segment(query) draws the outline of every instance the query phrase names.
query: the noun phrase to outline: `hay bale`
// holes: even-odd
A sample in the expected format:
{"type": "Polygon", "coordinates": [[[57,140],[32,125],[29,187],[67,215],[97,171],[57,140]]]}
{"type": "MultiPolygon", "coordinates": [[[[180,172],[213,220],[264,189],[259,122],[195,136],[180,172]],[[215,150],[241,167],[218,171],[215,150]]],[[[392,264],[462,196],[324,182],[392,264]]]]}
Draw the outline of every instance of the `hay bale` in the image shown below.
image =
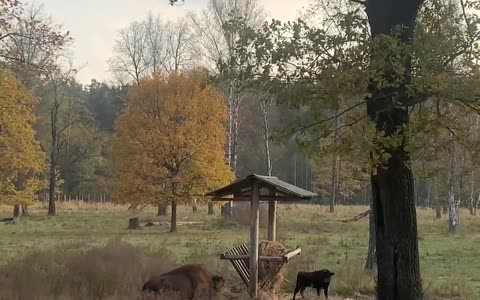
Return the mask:
{"type": "MultiPolygon", "coordinates": [[[[283,244],[279,242],[267,241],[261,241],[259,244],[259,256],[282,256],[288,253],[287,247],[283,244]]],[[[281,290],[285,281],[287,269],[286,265],[284,264],[278,273],[262,290],[267,293],[271,294],[275,294],[281,290]]],[[[279,266],[279,262],[265,261],[259,261],[259,282],[261,287],[268,278],[268,274],[272,273],[279,266]]]]}

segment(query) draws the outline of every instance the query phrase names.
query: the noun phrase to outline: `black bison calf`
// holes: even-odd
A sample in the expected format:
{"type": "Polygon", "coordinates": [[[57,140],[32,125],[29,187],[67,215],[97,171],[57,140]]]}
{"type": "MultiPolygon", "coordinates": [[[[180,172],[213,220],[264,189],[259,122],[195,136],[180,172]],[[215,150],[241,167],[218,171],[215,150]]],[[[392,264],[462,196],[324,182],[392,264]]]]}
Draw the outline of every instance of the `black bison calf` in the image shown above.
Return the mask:
{"type": "Polygon", "coordinates": [[[144,285],[142,291],[145,292],[152,292],[158,295],[171,292],[177,293],[181,298],[190,300],[205,299],[211,300],[215,298],[217,294],[222,288],[224,284],[224,277],[213,275],[201,265],[185,265],[166,273],[151,277],[144,285]]]}
{"type": "Polygon", "coordinates": [[[323,269],[318,271],[308,272],[298,272],[297,277],[296,285],[293,297],[293,300],[295,299],[297,293],[300,291],[302,298],[304,298],[304,292],[307,287],[311,287],[316,289],[318,297],[322,288],[324,291],[325,298],[328,299],[328,289],[331,281],[331,277],[335,274],[327,269],[323,269]]]}

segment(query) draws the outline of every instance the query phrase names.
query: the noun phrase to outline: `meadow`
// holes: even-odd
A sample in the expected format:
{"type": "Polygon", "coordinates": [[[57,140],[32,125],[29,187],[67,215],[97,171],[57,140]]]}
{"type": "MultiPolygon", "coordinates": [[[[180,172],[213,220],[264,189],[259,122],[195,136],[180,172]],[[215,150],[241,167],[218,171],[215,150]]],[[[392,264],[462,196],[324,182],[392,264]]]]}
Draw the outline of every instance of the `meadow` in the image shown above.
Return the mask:
{"type": "MultiPolygon", "coordinates": [[[[144,280],[152,274],[164,272],[176,265],[187,263],[202,263],[215,272],[225,274],[228,284],[242,291],[239,279],[228,262],[219,260],[219,254],[230,248],[248,242],[248,214],[243,208],[238,210],[233,220],[225,220],[219,216],[207,216],[207,207],[200,207],[195,214],[190,207],[181,207],[179,211],[179,222],[192,220],[192,224],[178,225],[178,233],[168,233],[167,217],[157,217],[155,208],[147,208],[139,212],[129,212],[126,207],[107,204],[61,203],[58,217],[47,217],[45,207],[41,204],[30,208],[30,216],[22,219],[18,224],[0,224],[0,299],[38,300],[63,299],[135,299],[144,280]],[[142,222],[164,220],[165,226],[144,227],[140,230],[127,230],[128,218],[138,216],[142,222]]],[[[302,247],[302,254],[292,260],[288,267],[285,291],[291,293],[297,271],[328,268],[336,273],[331,288],[331,295],[342,297],[352,297],[373,294],[375,279],[363,272],[368,242],[368,218],[349,223],[339,222],[365,211],[368,207],[336,206],[336,213],[328,213],[328,207],[313,205],[280,205],[278,215],[278,239],[290,248],[302,247]]],[[[419,239],[423,285],[426,293],[432,299],[480,299],[480,217],[470,216],[467,211],[462,211],[460,228],[457,235],[450,237],[446,219],[435,220],[435,211],[428,209],[418,209],[419,239]]],[[[0,218],[11,216],[11,207],[0,206],[0,218]]],[[[262,220],[261,238],[265,238],[267,232],[262,220]]]]}

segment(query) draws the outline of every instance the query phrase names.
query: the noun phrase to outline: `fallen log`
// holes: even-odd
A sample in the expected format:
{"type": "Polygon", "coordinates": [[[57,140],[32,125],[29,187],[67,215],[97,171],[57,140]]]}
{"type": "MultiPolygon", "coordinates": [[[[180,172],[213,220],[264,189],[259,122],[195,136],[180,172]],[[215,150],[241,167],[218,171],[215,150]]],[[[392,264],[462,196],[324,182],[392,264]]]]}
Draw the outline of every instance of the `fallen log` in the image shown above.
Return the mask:
{"type": "Polygon", "coordinates": [[[367,216],[371,213],[371,211],[370,209],[360,214],[355,216],[352,218],[344,220],[339,220],[340,222],[347,223],[354,222],[359,220],[367,216]]]}

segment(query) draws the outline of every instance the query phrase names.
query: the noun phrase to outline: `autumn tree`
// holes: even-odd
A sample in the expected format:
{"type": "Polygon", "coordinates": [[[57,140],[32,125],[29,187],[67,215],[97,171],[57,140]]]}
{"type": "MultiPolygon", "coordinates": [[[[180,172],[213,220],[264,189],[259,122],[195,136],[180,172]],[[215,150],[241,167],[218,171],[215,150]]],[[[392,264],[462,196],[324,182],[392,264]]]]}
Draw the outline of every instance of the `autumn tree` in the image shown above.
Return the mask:
{"type": "Polygon", "coordinates": [[[0,201],[7,204],[14,205],[14,218],[20,217],[20,205],[30,204],[34,199],[35,194],[43,188],[45,182],[42,179],[41,175],[45,168],[45,158],[44,154],[41,150],[39,142],[35,138],[35,132],[32,127],[35,120],[35,115],[33,109],[36,103],[35,97],[29,92],[22,85],[11,72],[3,70],[0,73],[0,81],[2,84],[0,90],[0,181],[0,201]]]}
{"type": "Polygon", "coordinates": [[[167,77],[159,76],[143,81],[140,86],[133,91],[127,102],[127,106],[117,121],[118,134],[113,144],[115,171],[115,201],[129,203],[135,207],[153,204],[171,204],[171,232],[176,232],[177,212],[177,205],[191,202],[194,198],[202,199],[207,191],[221,186],[229,182],[233,176],[226,163],[224,155],[226,136],[224,125],[226,118],[224,99],[216,89],[206,83],[204,73],[197,70],[187,74],[175,74],[167,77]]]}

